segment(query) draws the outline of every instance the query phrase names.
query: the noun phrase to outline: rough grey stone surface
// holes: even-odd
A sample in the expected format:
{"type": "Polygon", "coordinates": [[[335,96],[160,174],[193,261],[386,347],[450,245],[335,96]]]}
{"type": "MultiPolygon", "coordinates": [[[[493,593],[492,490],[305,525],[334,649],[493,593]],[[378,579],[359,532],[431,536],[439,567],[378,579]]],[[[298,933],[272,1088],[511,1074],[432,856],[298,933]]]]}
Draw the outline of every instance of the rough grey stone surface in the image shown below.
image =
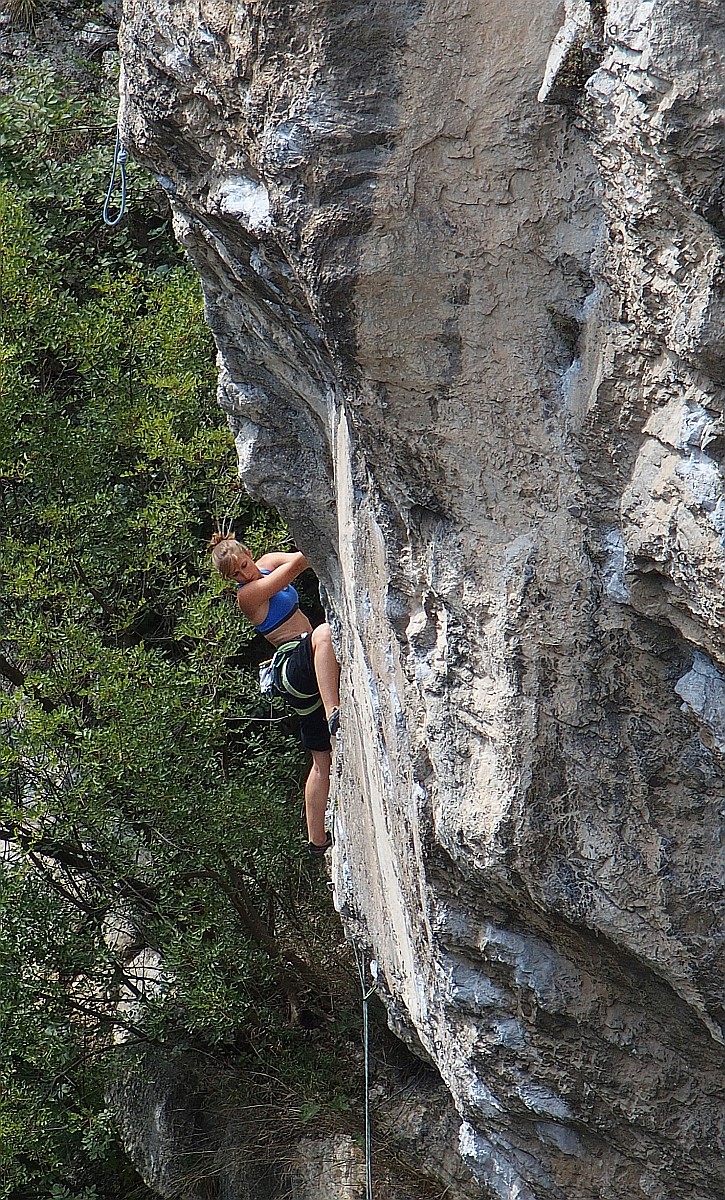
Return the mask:
{"type": "Polygon", "coordinates": [[[220,354],[220,398],[233,424],[246,486],[285,513],[325,586],[343,667],[343,726],[336,753],[335,898],[349,932],[373,952],[394,1027],[434,1060],[461,1114],[460,1149],[485,1195],[532,1200],[713,1200],[722,1195],[722,813],[725,724],[723,409],[723,237],[725,8],[716,0],[456,0],[301,3],[127,0],[121,41],[124,64],[122,129],[133,150],[164,178],[181,240],[199,269],[220,354]]]}
{"type": "MultiPolygon", "coordinates": [[[[150,1048],[128,1054],[107,1093],[129,1156],[149,1188],[167,1200],[365,1200],[366,1156],[358,1129],[345,1129],[345,1117],[321,1110],[309,1119],[301,1119],[301,1106],[281,1083],[276,1096],[271,1097],[266,1073],[263,1094],[252,1078],[206,1055],[189,1051],[166,1054],[150,1048]]],[[[379,1054],[372,1073],[371,1103],[374,1114],[371,1166],[376,1195],[392,1200],[429,1200],[437,1194],[472,1200],[480,1194],[452,1147],[451,1124],[457,1125],[456,1114],[439,1080],[382,1062],[379,1054]]],[[[362,1079],[362,1066],[352,1053],[349,1060],[354,1075],[362,1079]]]]}

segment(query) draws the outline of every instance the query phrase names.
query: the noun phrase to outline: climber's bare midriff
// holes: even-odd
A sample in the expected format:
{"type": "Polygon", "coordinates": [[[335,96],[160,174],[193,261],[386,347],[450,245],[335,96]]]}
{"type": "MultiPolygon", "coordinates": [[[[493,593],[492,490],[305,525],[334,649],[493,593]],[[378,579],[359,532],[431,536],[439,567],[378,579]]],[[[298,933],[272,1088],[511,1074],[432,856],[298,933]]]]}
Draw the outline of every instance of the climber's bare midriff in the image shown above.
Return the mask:
{"type": "Polygon", "coordinates": [[[296,610],[284,623],[265,635],[266,639],[276,648],[305,633],[312,635],[312,627],[310,622],[302,611],[296,610]]]}

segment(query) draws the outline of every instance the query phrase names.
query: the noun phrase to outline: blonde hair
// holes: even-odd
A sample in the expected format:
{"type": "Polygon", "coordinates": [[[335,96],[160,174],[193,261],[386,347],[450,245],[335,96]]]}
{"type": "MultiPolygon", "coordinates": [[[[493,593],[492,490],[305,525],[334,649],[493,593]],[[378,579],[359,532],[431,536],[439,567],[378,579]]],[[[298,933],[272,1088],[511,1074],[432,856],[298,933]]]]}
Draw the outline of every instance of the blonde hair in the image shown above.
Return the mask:
{"type": "Polygon", "coordinates": [[[213,565],[224,578],[228,577],[232,572],[240,554],[245,554],[251,558],[253,557],[247,547],[236,539],[236,535],[232,532],[225,533],[217,532],[212,537],[209,544],[213,565]]]}

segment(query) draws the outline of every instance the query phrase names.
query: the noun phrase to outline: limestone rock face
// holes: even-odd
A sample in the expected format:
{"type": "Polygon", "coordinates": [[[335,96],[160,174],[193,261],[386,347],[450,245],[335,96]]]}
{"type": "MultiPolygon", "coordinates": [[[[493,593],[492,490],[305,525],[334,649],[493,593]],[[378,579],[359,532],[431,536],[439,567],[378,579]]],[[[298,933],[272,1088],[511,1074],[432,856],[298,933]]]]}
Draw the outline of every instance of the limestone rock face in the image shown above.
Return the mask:
{"type": "MultiPolygon", "coordinates": [[[[366,1200],[366,1154],[358,1139],[343,1127],[335,1128],[329,1113],[301,1121],[300,1110],[283,1087],[273,1100],[267,1088],[261,1092],[258,1081],[190,1049],[163,1054],[149,1047],[129,1053],[107,1091],[128,1154],[149,1189],[165,1200],[339,1200],[366,1200]]],[[[458,1120],[438,1078],[424,1070],[413,1089],[407,1071],[388,1063],[374,1071],[373,1099],[382,1088],[386,1102],[377,1115],[375,1140],[370,1157],[376,1193],[387,1200],[430,1200],[432,1179],[442,1195],[471,1200],[480,1194],[452,1145],[451,1123],[458,1120]]]]}
{"type": "Polygon", "coordinates": [[[435,1061],[461,1115],[460,1148],[484,1195],[531,1200],[711,1200],[722,1195],[722,860],[719,840],[725,737],[724,192],[725,7],[717,0],[386,0],[302,0],[293,6],[270,0],[127,0],[123,30],[122,130],[133,151],[165,180],[179,237],[201,274],[219,353],[221,398],[236,436],[243,479],[251,492],[283,510],[323,582],[343,669],[342,729],[336,749],[334,895],[349,932],[373,954],[394,1027],[435,1061]]]}

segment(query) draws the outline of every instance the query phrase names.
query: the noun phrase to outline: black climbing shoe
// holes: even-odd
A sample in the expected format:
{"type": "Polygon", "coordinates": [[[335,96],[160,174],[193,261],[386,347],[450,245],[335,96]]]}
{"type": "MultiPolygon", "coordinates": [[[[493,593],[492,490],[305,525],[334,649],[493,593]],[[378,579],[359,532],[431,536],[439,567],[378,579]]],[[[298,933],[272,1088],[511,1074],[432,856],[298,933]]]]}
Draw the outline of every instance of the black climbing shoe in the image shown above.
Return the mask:
{"type": "Polygon", "coordinates": [[[332,711],[327,720],[328,729],[331,737],[336,736],[340,726],[340,717],[339,708],[335,707],[332,711]]]}
{"type": "Polygon", "coordinates": [[[308,842],[307,848],[308,854],[311,858],[322,858],[330,847],[332,846],[332,834],[328,831],[324,844],[317,844],[313,842],[308,842]]]}

